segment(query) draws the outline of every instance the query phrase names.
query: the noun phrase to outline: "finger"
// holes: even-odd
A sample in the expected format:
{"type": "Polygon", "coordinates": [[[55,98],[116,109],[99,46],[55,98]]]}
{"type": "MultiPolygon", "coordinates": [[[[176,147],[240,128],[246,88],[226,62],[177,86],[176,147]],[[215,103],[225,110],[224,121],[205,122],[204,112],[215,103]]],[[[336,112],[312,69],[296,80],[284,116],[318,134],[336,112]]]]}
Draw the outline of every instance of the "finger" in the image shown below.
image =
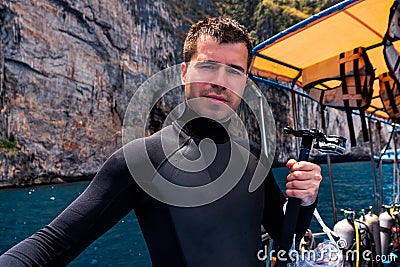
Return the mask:
{"type": "Polygon", "coordinates": [[[316,181],[320,182],[322,180],[322,176],[320,172],[316,171],[292,171],[294,172],[290,172],[287,176],[287,181],[296,181],[294,180],[303,181],[308,181],[306,180],[316,181]]]}
{"type": "Polygon", "coordinates": [[[309,179],[311,180],[302,180],[304,181],[298,180],[288,181],[286,184],[286,189],[291,189],[306,190],[310,189],[310,190],[314,191],[318,190],[320,182],[320,180],[313,180],[309,179]]]}
{"type": "Polygon", "coordinates": [[[290,170],[293,171],[310,171],[315,170],[319,171],[320,169],[321,168],[317,165],[316,164],[304,161],[300,161],[292,165],[290,170]]]}
{"type": "Polygon", "coordinates": [[[302,199],[308,197],[312,195],[312,194],[313,193],[308,190],[289,189],[288,189],[286,191],[286,196],[288,197],[292,197],[302,199]]]}
{"type": "Polygon", "coordinates": [[[290,181],[286,183],[286,189],[303,190],[305,190],[309,188],[311,184],[312,183],[308,180],[309,181],[305,181],[293,180],[295,181],[290,181]]]}
{"type": "Polygon", "coordinates": [[[300,161],[293,164],[290,169],[292,171],[312,171],[317,165],[313,163],[305,161],[300,161]]]}
{"type": "Polygon", "coordinates": [[[308,197],[315,195],[318,191],[318,188],[312,186],[312,187],[303,188],[301,189],[300,187],[294,188],[289,188],[289,186],[286,190],[286,195],[289,197],[305,198],[308,197]]]}

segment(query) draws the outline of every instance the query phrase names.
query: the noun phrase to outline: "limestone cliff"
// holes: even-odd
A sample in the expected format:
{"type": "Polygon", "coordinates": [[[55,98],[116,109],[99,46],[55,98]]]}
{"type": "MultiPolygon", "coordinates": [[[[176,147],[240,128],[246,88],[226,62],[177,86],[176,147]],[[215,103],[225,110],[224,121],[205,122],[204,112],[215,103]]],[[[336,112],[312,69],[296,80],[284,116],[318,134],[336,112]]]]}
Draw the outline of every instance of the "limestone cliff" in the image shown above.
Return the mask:
{"type": "Polygon", "coordinates": [[[121,146],[121,126],[125,108],[135,89],[150,75],[170,65],[174,64],[177,56],[175,28],[182,27],[181,20],[173,19],[165,1],[93,1],[31,0],[33,1],[9,1],[1,3],[1,29],[2,35],[1,50],[1,98],[0,129],[3,137],[15,143],[17,148],[0,154],[0,179],[2,183],[29,184],[35,179],[39,182],[46,182],[55,177],[81,178],[93,175],[105,159],[117,148],[121,146]]]}
{"type": "MultiPolygon", "coordinates": [[[[94,175],[105,159],[121,146],[121,133],[123,116],[130,99],[138,87],[151,75],[167,67],[181,62],[181,49],[184,36],[191,22],[205,15],[223,13],[220,6],[211,1],[182,1],[160,0],[151,1],[131,0],[104,1],[98,0],[19,0],[0,0],[0,27],[1,31],[0,54],[0,131],[3,143],[10,142],[16,147],[0,150],[0,186],[53,182],[89,178],[94,175]]],[[[272,92],[269,88],[266,93],[274,110],[278,129],[292,122],[290,107],[291,97],[285,92],[272,92]]],[[[292,140],[281,137],[276,159],[278,163],[287,160],[289,153],[294,151],[292,140]]],[[[332,129],[342,129],[343,118],[338,115],[331,115],[332,129]]],[[[156,129],[157,121],[163,119],[163,106],[153,113],[151,124],[156,129]]],[[[314,126],[314,117],[310,116],[310,123],[304,121],[303,125],[314,126]]],[[[315,114],[315,106],[305,110],[311,114],[315,114]]],[[[310,105],[299,104],[301,110],[310,105]]]]}

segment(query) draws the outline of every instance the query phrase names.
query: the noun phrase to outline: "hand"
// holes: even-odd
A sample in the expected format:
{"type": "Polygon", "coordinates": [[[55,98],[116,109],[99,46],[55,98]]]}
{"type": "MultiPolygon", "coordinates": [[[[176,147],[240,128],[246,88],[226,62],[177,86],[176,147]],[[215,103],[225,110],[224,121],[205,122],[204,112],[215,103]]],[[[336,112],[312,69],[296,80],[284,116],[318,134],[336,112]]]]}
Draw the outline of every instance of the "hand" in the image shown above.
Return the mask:
{"type": "Polygon", "coordinates": [[[318,165],[308,162],[304,161],[298,162],[294,159],[290,159],[286,165],[289,169],[289,175],[287,176],[286,193],[287,197],[292,197],[301,199],[301,206],[308,206],[313,204],[317,198],[319,186],[322,179],[321,169],[318,165]]]}

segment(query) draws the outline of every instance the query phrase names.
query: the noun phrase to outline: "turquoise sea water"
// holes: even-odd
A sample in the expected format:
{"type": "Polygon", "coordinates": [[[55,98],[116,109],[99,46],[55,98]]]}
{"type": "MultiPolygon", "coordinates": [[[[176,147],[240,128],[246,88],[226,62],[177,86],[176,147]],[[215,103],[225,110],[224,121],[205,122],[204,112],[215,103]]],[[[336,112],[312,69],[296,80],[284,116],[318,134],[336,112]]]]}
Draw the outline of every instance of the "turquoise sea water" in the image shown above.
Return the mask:
{"type": "MultiPolygon", "coordinates": [[[[87,182],[79,182],[70,184],[34,187],[21,189],[0,189],[0,254],[4,252],[14,244],[28,236],[48,223],[56,216],[84,190],[88,184],[87,182]]],[[[97,240],[68,266],[151,266],[148,252],[135,215],[131,212],[104,235],[97,240]]],[[[340,209],[349,207],[358,210],[374,204],[371,162],[333,163],[333,175],[335,186],[335,191],[338,213],[341,220],[340,209]]],[[[327,165],[321,165],[324,179],[321,185],[318,209],[327,225],[332,228],[333,224],[330,188],[327,169],[327,165]]],[[[392,203],[392,165],[383,165],[384,203],[392,203]]],[[[287,169],[283,167],[273,169],[276,178],[280,186],[284,187],[287,169]]],[[[310,228],[315,232],[322,231],[314,220],[310,228]]]]}

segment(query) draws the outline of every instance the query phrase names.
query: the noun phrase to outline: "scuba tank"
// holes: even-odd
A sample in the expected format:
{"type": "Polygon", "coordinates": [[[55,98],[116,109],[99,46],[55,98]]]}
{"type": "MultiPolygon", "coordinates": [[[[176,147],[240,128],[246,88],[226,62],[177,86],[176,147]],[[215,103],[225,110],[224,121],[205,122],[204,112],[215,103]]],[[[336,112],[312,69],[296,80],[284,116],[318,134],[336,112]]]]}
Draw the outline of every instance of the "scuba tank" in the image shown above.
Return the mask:
{"type": "Polygon", "coordinates": [[[397,203],[392,206],[390,210],[390,214],[391,214],[393,219],[393,223],[391,228],[390,235],[391,240],[390,241],[390,249],[389,253],[397,258],[396,263],[398,264],[399,261],[398,258],[400,254],[400,204],[398,203],[397,203]]]}
{"type": "Polygon", "coordinates": [[[342,246],[341,249],[349,249],[353,243],[353,241],[355,234],[353,226],[349,221],[347,217],[349,216],[349,214],[347,210],[341,210],[344,212],[345,218],[337,222],[334,226],[333,231],[342,239],[346,241],[345,246],[342,246]]]}
{"type": "Polygon", "coordinates": [[[390,214],[390,206],[383,205],[382,207],[386,210],[379,215],[380,237],[381,241],[381,255],[388,255],[388,249],[390,241],[390,230],[393,224],[394,220],[392,216],[390,214]]]}
{"type": "Polygon", "coordinates": [[[372,213],[372,207],[369,207],[367,214],[364,217],[364,221],[367,226],[370,233],[372,233],[375,246],[376,255],[382,255],[381,246],[381,242],[380,229],[379,220],[378,216],[372,213]]]}

